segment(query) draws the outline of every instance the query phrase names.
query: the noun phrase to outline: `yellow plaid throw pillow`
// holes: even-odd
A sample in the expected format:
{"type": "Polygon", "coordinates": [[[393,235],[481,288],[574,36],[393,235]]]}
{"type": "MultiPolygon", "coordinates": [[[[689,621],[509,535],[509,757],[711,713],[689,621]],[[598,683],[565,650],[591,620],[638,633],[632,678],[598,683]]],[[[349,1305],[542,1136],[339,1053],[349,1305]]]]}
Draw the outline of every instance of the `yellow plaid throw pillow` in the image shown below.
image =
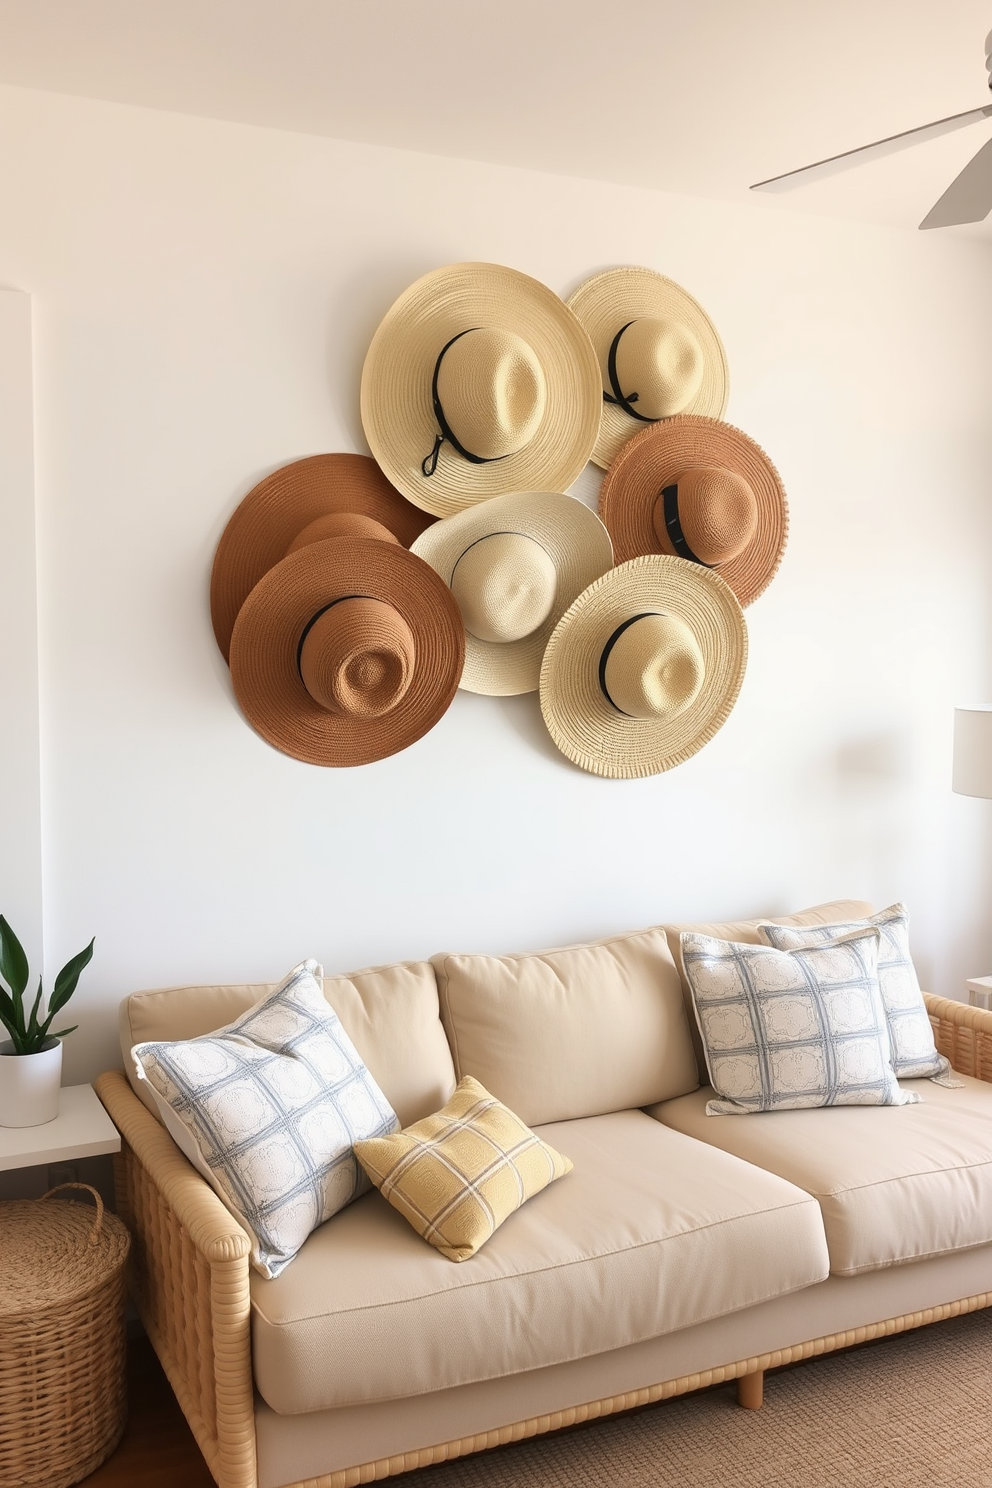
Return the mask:
{"type": "Polygon", "coordinates": [[[372,1181],[421,1236],[452,1261],[461,1261],[472,1256],[514,1210],[573,1167],[570,1161],[551,1148],[472,1077],[464,1077],[442,1110],[390,1136],[355,1142],[354,1153],[372,1181]]]}

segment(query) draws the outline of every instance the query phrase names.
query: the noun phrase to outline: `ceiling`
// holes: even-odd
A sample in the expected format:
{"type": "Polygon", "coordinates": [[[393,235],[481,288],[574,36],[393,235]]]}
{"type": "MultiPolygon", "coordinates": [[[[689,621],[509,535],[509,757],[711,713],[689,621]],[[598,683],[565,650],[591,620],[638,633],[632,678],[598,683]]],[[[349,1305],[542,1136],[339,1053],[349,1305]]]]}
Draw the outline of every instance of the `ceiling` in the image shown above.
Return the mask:
{"type": "MultiPolygon", "coordinates": [[[[748,183],[989,101],[983,44],[992,22],[989,0],[832,0],[828,7],[787,0],[631,0],[621,6],[589,0],[372,0],[0,0],[0,82],[197,115],[726,200],[746,200],[748,183]]],[[[783,196],[751,196],[769,210],[809,212],[913,228],[992,130],[992,120],[783,196]]],[[[991,221],[942,231],[992,240],[991,221]]]]}

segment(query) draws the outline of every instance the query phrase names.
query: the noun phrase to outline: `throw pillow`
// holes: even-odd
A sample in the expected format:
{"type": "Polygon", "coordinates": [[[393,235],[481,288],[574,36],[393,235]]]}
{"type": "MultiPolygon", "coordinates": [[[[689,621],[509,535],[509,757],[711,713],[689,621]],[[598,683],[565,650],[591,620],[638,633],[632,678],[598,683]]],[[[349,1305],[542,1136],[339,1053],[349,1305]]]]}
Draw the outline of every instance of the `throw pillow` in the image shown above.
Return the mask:
{"type": "Polygon", "coordinates": [[[864,920],[796,928],[764,923],[758,926],[758,932],[767,944],[784,951],[823,944],[870,926],[877,927],[881,936],[878,959],[878,982],[891,1040],[893,1070],[899,1078],[937,1078],[944,1084],[950,1071],[949,1061],[937,1052],[929,1018],[910,951],[908,912],[903,904],[896,904],[864,920]]]}
{"type": "Polygon", "coordinates": [[[877,980],[879,929],[872,927],[827,944],[788,952],[682,932],[683,959],[700,1028],[710,1079],[717,1097],[705,1106],[708,1116],[849,1104],[888,1105],[916,1103],[920,1096],[900,1089],[891,1066],[889,1038],[877,980]]]}
{"type": "Polygon", "coordinates": [[[318,963],[309,960],[294,969],[280,985],[232,1023],[208,1035],[185,1041],[140,1043],[131,1050],[138,1076],[147,1081],[164,1121],[179,1145],[252,1237],[252,1263],[266,1278],[276,1277],[293,1258],[310,1232],[371,1186],[353,1154],[354,1140],[396,1131],[399,1121],[320,989],[318,963]]]}
{"type": "Polygon", "coordinates": [[[573,1164],[543,1141],[469,1075],[460,1080],[452,1096],[440,1111],[395,1134],[356,1142],[355,1155],[385,1198],[407,1219],[413,1229],[449,1259],[459,1262],[473,1256],[512,1212],[545,1187],[571,1170],[573,1164]]]}

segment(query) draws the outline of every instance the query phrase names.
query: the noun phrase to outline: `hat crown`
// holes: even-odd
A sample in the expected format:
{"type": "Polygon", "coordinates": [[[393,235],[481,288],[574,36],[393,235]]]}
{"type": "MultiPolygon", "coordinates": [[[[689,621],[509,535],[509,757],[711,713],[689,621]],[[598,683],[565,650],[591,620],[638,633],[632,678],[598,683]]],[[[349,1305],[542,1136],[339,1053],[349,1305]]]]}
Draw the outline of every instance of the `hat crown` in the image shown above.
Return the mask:
{"type": "Polygon", "coordinates": [[[337,537],[360,537],[398,543],[396,536],[384,525],[370,516],[355,512],[328,512],[314,519],[299,531],[286,550],[285,556],[313,543],[337,537]]]}
{"type": "Polygon", "coordinates": [[[317,614],[306,629],[299,650],[299,672],[305,688],[316,703],[329,712],[354,719],[369,720],[385,716],[402,700],[412,681],[416,658],[416,644],[409,626],[397,609],[386,601],[362,596],[342,598],[317,614]]]}
{"type": "Polygon", "coordinates": [[[616,345],[615,360],[618,387],[625,398],[630,399],[636,393],[636,410],[641,417],[650,420],[666,419],[683,412],[692,402],[700,390],[705,372],[705,358],[698,340],[686,324],[656,317],[643,317],[635,320],[623,330],[616,345]]]}
{"type": "MultiPolygon", "coordinates": [[[[755,493],[743,475],[728,467],[690,467],[675,478],[677,512],[682,535],[698,561],[710,567],[718,567],[738,557],[753,539],[758,525],[758,508],[755,493]]],[[[656,532],[667,549],[670,539],[665,537],[667,528],[664,491],[655,502],[652,518],[656,532]]]]}
{"type": "Polygon", "coordinates": [[[692,704],[701,690],[705,674],[704,658],[693,631],[683,620],[671,614],[651,613],[635,617],[616,630],[604,649],[601,670],[603,686],[608,698],[619,711],[635,719],[667,722],[676,718],[692,704]]]}
{"type": "Polygon", "coordinates": [[[450,585],[461,611],[466,630],[479,640],[503,644],[519,640],[531,634],[543,624],[554,607],[557,588],[557,570],[553,558],[535,538],[519,532],[496,532],[482,537],[461,554],[452,572],[450,585]]]}
{"type": "Polygon", "coordinates": [[[441,357],[436,376],[437,396],[449,427],[462,448],[486,462],[520,452],[532,441],[543,419],[547,400],[547,386],[542,366],[533,348],[517,333],[498,327],[477,327],[465,332],[450,343],[441,357]]]}

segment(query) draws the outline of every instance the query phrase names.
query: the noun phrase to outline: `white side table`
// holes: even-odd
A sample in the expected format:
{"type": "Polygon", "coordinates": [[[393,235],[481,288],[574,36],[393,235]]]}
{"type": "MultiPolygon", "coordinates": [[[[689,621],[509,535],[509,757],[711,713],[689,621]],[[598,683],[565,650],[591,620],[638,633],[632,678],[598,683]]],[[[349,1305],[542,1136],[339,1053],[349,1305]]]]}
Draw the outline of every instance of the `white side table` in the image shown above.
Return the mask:
{"type": "Polygon", "coordinates": [[[987,1010],[992,1009],[992,976],[967,979],[966,985],[968,989],[970,1004],[987,1010]]]}
{"type": "Polygon", "coordinates": [[[61,1088],[58,1118],[53,1121],[34,1127],[0,1127],[0,1171],[71,1161],[120,1151],[121,1138],[90,1084],[61,1088]]]}

